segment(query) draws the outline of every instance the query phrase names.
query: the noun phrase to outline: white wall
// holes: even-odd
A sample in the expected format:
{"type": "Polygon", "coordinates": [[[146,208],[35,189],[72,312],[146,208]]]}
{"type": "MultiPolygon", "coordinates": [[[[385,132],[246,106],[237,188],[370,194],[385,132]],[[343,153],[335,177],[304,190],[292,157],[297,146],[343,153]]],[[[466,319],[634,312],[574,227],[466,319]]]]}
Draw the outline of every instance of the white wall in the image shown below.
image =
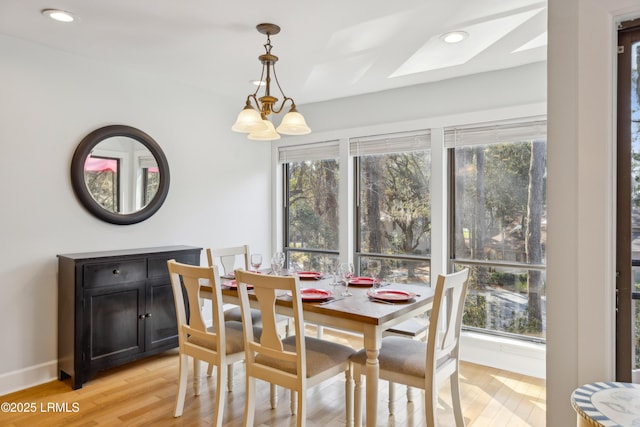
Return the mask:
{"type": "Polygon", "coordinates": [[[64,253],[181,244],[217,247],[248,243],[254,250],[269,254],[270,144],[250,141],[229,129],[235,117],[237,100],[226,102],[217,95],[157,80],[153,77],[134,74],[11,38],[0,36],[0,174],[0,242],[0,333],[3,348],[0,352],[0,395],[57,377],[57,254],[64,253]],[[108,124],[125,124],[140,128],[154,138],[163,149],[169,161],[171,176],[169,195],[158,213],[145,222],[128,226],[117,226],[96,220],[76,200],[70,184],[69,169],[75,147],[89,131],[108,124]]]}

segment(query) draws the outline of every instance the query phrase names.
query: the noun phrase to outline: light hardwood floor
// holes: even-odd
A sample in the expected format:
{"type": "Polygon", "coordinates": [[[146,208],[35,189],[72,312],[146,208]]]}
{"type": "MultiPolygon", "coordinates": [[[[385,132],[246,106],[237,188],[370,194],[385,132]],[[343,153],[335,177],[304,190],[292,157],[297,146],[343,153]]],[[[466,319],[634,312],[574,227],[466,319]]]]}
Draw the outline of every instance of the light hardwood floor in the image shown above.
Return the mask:
{"type": "MultiPolygon", "coordinates": [[[[101,373],[78,390],[71,389],[69,380],[52,382],[0,397],[1,404],[7,402],[15,409],[27,408],[35,412],[9,413],[0,411],[0,425],[4,427],[43,426],[211,426],[215,379],[202,376],[202,389],[199,397],[193,397],[190,377],[183,417],[173,418],[177,387],[178,367],[177,349],[160,355],[101,373]]],[[[543,380],[463,362],[461,368],[462,407],[467,426],[533,426],[545,426],[545,384],[543,380]]],[[[337,377],[309,391],[308,396],[308,426],[336,427],[345,425],[344,412],[344,376],[337,377]]],[[[415,402],[407,404],[404,386],[396,386],[396,413],[391,418],[387,411],[388,393],[387,383],[381,380],[378,419],[379,426],[416,427],[424,426],[422,392],[415,391],[415,402]]],[[[295,417],[290,416],[288,392],[279,388],[280,402],[275,410],[270,410],[268,385],[258,382],[256,426],[295,426],[295,417]]],[[[235,390],[227,395],[224,420],[224,427],[242,426],[244,405],[243,364],[236,364],[235,390]]],[[[440,391],[438,415],[440,427],[455,426],[450,406],[448,384],[440,391]]],[[[357,338],[326,331],[323,338],[359,346],[357,338]]]]}

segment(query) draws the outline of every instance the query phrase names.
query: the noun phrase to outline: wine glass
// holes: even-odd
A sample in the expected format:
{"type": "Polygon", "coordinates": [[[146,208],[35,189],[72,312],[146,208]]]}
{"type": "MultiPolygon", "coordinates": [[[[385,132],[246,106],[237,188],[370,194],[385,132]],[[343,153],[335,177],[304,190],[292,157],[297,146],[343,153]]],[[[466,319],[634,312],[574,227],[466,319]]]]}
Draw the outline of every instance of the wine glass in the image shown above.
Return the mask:
{"type": "Polygon", "coordinates": [[[251,255],[251,265],[256,273],[258,271],[262,263],[262,255],[257,253],[251,255]]]}
{"type": "Polygon", "coordinates": [[[282,252],[277,252],[272,256],[271,261],[271,266],[272,270],[275,275],[279,275],[281,274],[284,267],[285,259],[285,254],[282,252]]]}
{"type": "Polygon", "coordinates": [[[352,263],[341,263],[339,267],[339,274],[341,278],[341,282],[344,286],[344,290],[341,296],[350,296],[353,295],[349,292],[348,287],[349,282],[354,273],[354,267],[352,263]]]}
{"type": "Polygon", "coordinates": [[[333,294],[336,295],[336,288],[341,284],[338,278],[338,273],[339,275],[337,264],[333,262],[328,262],[325,267],[325,270],[323,274],[324,278],[329,279],[329,284],[333,290],[333,294]]]}
{"type": "Polygon", "coordinates": [[[378,279],[381,273],[381,261],[374,259],[372,259],[367,262],[367,270],[372,279],[372,284],[373,288],[380,288],[381,283],[378,279]]]}

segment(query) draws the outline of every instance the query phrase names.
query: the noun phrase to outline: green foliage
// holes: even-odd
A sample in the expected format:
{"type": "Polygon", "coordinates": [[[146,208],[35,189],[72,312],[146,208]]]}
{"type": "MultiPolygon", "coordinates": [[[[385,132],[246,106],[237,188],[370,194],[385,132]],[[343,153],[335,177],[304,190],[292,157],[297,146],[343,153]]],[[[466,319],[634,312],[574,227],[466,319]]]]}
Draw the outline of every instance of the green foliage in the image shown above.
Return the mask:
{"type": "Polygon", "coordinates": [[[489,275],[488,284],[501,287],[507,289],[514,290],[520,292],[527,292],[527,274],[523,273],[521,274],[517,274],[504,272],[492,271],[489,275]]]}
{"type": "Polygon", "coordinates": [[[490,227],[496,231],[501,230],[514,222],[522,223],[522,213],[526,211],[528,196],[528,172],[530,157],[530,143],[522,143],[518,144],[505,144],[486,146],[486,157],[485,178],[487,183],[485,204],[490,221],[490,227]]]}
{"type": "Polygon", "coordinates": [[[361,162],[360,187],[361,205],[360,227],[361,245],[364,251],[379,253],[408,254],[427,253],[430,246],[431,209],[430,202],[430,153],[426,151],[362,157],[361,162]],[[383,235],[384,239],[376,237],[383,235]]]}
{"type": "Polygon", "coordinates": [[[513,333],[524,335],[540,336],[542,332],[542,325],[539,319],[538,319],[528,310],[523,314],[513,313],[513,317],[511,321],[507,327],[507,331],[513,333]]]}
{"type": "Polygon", "coordinates": [[[337,200],[338,188],[338,163],[334,160],[322,160],[318,161],[296,162],[288,164],[288,177],[289,193],[288,208],[289,212],[288,219],[288,246],[295,247],[326,249],[334,250],[338,249],[338,204],[337,200]]]}
{"type": "Polygon", "coordinates": [[[119,204],[117,180],[118,180],[117,173],[110,170],[105,170],[103,171],[85,171],[84,175],[87,188],[94,199],[99,204],[105,209],[110,212],[118,212],[120,207],[119,204]]]}
{"type": "Polygon", "coordinates": [[[465,303],[463,318],[463,324],[469,326],[481,328],[486,328],[486,296],[477,293],[467,295],[465,303]]]}
{"type": "MultiPolygon", "coordinates": [[[[521,142],[469,147],[456,149],[456,217],[456,235],[462,236],[463,229],[472,230],[471,240],[475,242],[475,248],[483,248],[493,236],[503,236],[502,239],[514,239],[521,242],[520,246],[524,246],[525,226],[525,217],[527,208],[529,181],[529,165],[531,157],[531,142],[521,142]],[[518,225],[521,231],[516,235],[509,232],[518,225]]],[[[464,240],[458,238],[456,253],[465,254],[464,240]]],[[[473,254],[475,258],[482,259],[488,254],[482,252],[473,254]]]]}

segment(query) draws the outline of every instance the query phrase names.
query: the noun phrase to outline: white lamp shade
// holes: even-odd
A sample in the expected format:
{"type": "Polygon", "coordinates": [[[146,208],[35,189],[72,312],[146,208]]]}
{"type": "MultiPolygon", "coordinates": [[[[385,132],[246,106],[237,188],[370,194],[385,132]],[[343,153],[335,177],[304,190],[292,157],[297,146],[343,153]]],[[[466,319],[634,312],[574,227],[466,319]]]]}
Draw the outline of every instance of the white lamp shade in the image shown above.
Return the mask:
{"type": "Polygon", "coordinates": [[[256,131],[249,133],[248,138],[252,140],[267,141],[280,139],[280,135],[276,131],[272,123],[268,120],[262,120],[263,124],[267,126],[267,130],[262,130],[256,131]]]}
{"type": "Polygon", "coordinates": [[[268,130],[262,120],[260,113],[251,107],[245,107],[239,114],[236,121],[232,127],[232,131],[238,132],[247,133],[264,130],[268,130]]]}
{"type": "Polygon", "coordinates": [[[283,118],[282,123],[277,127],[277,132],[287,135],[300,135],[309,134],[311,130],[306,123],[305,119],[299,112],[295,111],[289,111],[283,118]]]}

